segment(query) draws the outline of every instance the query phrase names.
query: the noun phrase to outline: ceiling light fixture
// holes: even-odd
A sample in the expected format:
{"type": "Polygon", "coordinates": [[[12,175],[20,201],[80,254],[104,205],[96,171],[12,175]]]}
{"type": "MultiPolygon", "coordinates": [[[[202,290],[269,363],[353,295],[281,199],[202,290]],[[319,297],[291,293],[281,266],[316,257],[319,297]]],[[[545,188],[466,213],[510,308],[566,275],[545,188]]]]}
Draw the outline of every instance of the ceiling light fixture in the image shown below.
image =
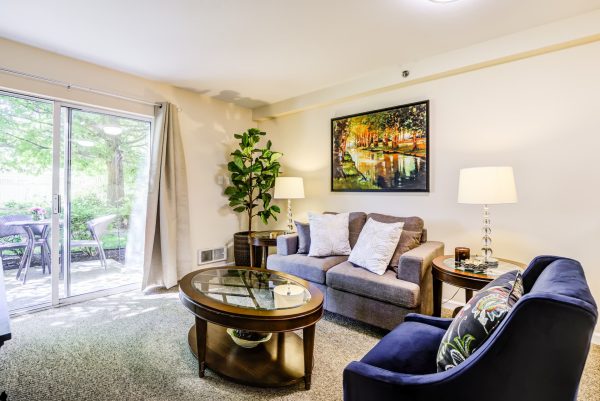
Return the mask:
{"type": "Polygon", "coordinates": [[[436,3],[448,3],[455,2],[458,0],[430,0],[431,2],[436,3]]]}
{"type": "Polygon", "coordinates": [[[108,135],[115,136],[119,135],[122,133],[123,129],[119,127],[113,126],[105,126],[103,129],[104,133],[108,135]]]}

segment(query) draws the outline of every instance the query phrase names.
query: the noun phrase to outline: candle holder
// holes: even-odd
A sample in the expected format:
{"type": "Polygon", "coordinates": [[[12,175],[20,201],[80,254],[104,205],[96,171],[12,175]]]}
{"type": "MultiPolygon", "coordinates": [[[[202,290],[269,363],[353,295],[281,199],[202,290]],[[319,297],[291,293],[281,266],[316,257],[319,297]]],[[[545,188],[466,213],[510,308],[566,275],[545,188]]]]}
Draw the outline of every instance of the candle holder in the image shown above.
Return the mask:
{"type": "Polygon", "coordinates": [[[456,247],[455,250],[455,264],[456,266],[460,266],[462,261],[470,259],[470,249],[466,247],[456,247]]]}

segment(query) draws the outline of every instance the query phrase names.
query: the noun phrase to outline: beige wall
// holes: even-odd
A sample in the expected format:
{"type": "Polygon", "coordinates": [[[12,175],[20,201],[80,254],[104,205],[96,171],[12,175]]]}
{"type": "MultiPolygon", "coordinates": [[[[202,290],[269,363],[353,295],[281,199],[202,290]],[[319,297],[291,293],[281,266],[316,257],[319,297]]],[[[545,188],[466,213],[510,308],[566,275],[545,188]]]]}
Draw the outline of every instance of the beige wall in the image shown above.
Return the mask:
{"type": "MultiPolygon", "coordinates": [[[[480,247],[481,207],[456,203],[458,174],[460,167],[494,165],[514,166],[519,196],[518,204],[492,206],[493,244],[497,256],[527,262],[540,253],[574,257],[582,262],[596,299],[600,300],[600,266],[597,252],[600,241],[600,168],[598,164],[600,145],[600,78],[600,42],[582,46],[363,98],[350,102],[315,109],[259,123],[259,127],[271,133],[275,149],[283,151],[286,174],[305,177],[306,199],[294,201],[295,217],[306,218],[306,212],[327,210],[350,211],[362,210],[401,215],[419,215],[425,219],[430,239],[445,241],[447,253],[457,246],[480,247]],[[417,101],[431,100],[431,192],[426,194],[331,193],[330,188],[330,118],[417,101]]],[[[455,293],[446,289],[446,296],[455,293]]]]}
{"type": "MultiPolygon", "coordinates": [[[[223,185],[218,185],[218,176],[225,174],[227,157],[234,142],[233,134],[257,125],[252,121],[250,110],[207,97],[193,92],[126,74],[12,42],[0,38],[0,66],[119,94],[151,101],[168,101],[177,105],[185,149],[189,183],[191,234],[190,242],[194,252],[193,258],[196,262],[195,249],[221,246],[231,241],[232,234],[240,229],[238,217],[226,207],[226,198],[222,195],[223,185]]],[[[56,86],[0,73],[0,88],[31,93],[144,115],[153,115],[153,107],[56,86]]]]}

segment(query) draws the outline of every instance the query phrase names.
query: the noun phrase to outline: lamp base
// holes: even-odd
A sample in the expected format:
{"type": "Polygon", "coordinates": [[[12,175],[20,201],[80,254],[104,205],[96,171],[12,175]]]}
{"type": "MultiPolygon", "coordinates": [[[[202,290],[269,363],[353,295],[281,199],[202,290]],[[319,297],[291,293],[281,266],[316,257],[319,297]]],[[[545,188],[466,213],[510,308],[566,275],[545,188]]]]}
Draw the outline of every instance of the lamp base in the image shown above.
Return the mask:
{"type": "Polygon", "coordinates": [[[286,234],[290,234],[294,232],[294,227],[292,213],[292,204],[291,199],[288,199],[287,221],[287,229],[288,227],[286,234]]]}

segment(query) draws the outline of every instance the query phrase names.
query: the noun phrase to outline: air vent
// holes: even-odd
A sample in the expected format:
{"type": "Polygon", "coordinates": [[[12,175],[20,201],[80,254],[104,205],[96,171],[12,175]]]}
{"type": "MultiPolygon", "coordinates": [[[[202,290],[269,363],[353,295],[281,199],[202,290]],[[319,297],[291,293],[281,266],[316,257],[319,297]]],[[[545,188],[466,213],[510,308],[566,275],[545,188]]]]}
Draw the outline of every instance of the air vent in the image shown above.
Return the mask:
{"type": "Polygon", "coordinates": [[[206,264],[215,262],[226,261],[227,257],[227,252],[226,247],[220,247],[220,248],[201,250],[198,251],[198,265],[206,264]]]}

